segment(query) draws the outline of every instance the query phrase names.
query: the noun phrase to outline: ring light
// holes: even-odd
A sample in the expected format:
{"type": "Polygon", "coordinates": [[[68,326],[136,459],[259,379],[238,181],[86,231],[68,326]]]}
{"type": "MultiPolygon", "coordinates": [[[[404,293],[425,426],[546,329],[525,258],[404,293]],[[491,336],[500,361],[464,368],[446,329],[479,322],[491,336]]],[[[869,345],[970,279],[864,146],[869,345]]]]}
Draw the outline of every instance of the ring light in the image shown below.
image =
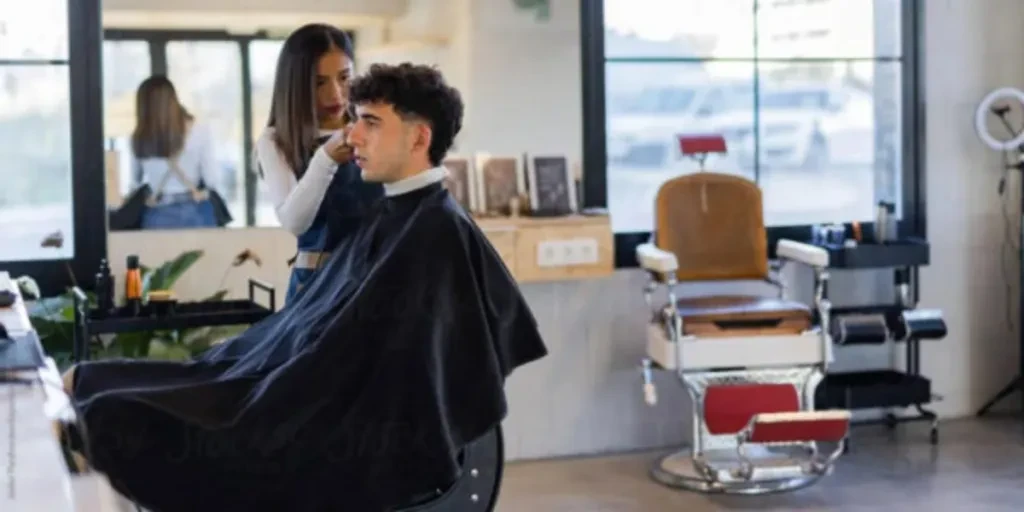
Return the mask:
{"type": "Polygon", "coordinates": [[[1004,141],[995,138],[989,131],[986,122],[986,116],[992,113],[992,107],[998,100],[1009,99],[1014,99],[1024,107],[1024,91],[1009,86],[992,91],[983,98],[975,113],[975,127],[978,135],[985,144],[996,151],[1009,151],[1017,148],[1024,144],[1024,130],[1017,134],[1011,139],[1004,141]]]}

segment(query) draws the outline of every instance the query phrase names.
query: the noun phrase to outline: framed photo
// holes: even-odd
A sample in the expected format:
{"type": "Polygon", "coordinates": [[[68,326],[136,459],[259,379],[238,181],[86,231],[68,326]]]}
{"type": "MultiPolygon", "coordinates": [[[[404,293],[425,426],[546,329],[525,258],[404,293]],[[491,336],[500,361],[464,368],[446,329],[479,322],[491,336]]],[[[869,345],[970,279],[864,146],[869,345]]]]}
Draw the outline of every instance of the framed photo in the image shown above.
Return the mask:
{"type": "Polygon", "coordinates": [[[525,194],[526,187],[524,174],[522,170],[522,158],[515,156],[497,156],[479,152],[476,157],[476,172],[478,176],[478,207],[484,213],[494,215],[508,216],[519,213],[515,209],[520,207],[520,197],[525,194]]]}
{"type": "Polygon", "coordinates": [[[448,169],[448,174],[443,183],[453,198],[469,212],[477,211],[476,176],[472,169],[472,163],[469,158],[458,155],[450,155],[441,163],[448,169]]]}
{"type": "Polygon", "coordinates": [[[529,179],[529,189],[531,210],[533,214],[544,216],[568,215],[577,211],[577,200],[576,187],[573,170],[570,166],[567,158],[562,156],[535,156],[530,158],[527,172],[529,179]]]}

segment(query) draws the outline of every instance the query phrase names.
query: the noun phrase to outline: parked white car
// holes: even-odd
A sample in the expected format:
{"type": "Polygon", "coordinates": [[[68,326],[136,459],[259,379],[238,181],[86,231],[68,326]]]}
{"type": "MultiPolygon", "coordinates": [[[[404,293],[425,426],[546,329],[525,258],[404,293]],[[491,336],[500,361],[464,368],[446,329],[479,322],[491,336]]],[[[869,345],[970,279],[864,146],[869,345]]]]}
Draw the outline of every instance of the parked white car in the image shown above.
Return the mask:
{"type": "Polygon", "coordinates": [[[679,150],[678,135],[688,133],[698,134],[719,133],[711,121],[716,106],[735,101],[734,96],[753,96],[749,85],[717,84],[701,85],[670,85],[645,89],[627,98],[618,98],[614,105],[609,104],[607,151],[610,164],[624,167],[668,169],[680,166],[690,167],[688,159],[683,159],[679,150]]]}
{"type": "Polygon", "coordinates": [[[744,167],[753,167],[756,150],[761,167],[819,170],[837,167],[871,165],[875,157],[875,131],[873,98],[869,92],[846,88],[813,85],[763,90],[759,98],[759,137],[755,144],[751,111],[746,108],[714,115],[711,121],[730,141],[730,150],[744,167]]]}

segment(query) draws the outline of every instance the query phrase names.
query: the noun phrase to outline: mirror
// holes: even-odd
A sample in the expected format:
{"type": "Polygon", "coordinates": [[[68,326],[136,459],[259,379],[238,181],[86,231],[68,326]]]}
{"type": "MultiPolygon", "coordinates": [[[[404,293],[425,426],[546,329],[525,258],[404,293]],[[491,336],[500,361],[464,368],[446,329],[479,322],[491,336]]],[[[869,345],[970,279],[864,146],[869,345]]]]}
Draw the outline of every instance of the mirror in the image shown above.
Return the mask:
{"type": "MultiPolygon", "coordinates": [[[[197,156],[200,137],[190,133],[186,138],[186,150],[179,162],[179,169],[200,178],[196,185],[216,192],[223,201],[232,220],[223,227],[277,227],[279,223],[257,175],[246,171],[253,168],[252,141],[259,136],[268,116],[276,62],[283,39],[260,33],[239,35],[213,30],[171,30],[156,27],[129,30],[105,28],[103,47],[104,116],[107,163],[106,171],[108,207],[111,211],[111,230],[208,227],[191,221],[187,212],[181,213],[178,225],[170,218],[137,226],[128,221],[114,222],[118,212],[142,185],[148,185],[151,191],[160,189],[160,181],[167,168],[166,164],[139,163],[132,150],[131,136],[136,126],[136,108],[138,87],[150,76],[162,74],[171,82],[181,104],[206,131],[201,140],[210,143],[209,154],[202,160],[197,156]]],[[[183,188],[177,174],[168,178],[163,189],[179,195],[183,188]]]]}
{"type": "MultiPolygon", "coordinates": [[[[104,5],[103,76],[108,205],[113,220],[143,184],[156,189],[160,177],[167,174],[167,162],[141,170],[132,148],[131,135],[135,129],[137,95],[140,85],[152,75],[166,75],[183,107],[209,130],[213,156],[207,169],[192,171],[201,178],[208,177],[233,218],[224,228],[189,225],[182,212],[177,227],[167,218],[154,227],[111,222],[111,231],[166,228],[195,229],[281,228],[265,182],[256,170],[254,143],[264,132],[269,113],[278,56],[287,35],[308,22],[327,23],[347,32],[354,42],[356,74],[375,63],[411,62],[437,65],[451,84],[460,89],[467,104],[463,131],[450,153],[471,157],[479,153],[519,157],[527,154],[568,157],[571,168],[580,162],[581,142],[565,135],[567,129],[578,130],[578,113],[565,113],[565,105],[579,105],[579,44],[578,12],[570,7],[543,20],[528,10],[502,0],[482,0],[486,8],[467,10],[464,16],[454,16],[450,10],[425,8],[431,0],[400,2],[337,2],[334,11],[325,13],[316,1],[302,0],[273,12],[241,7],[219,7],[216,15],[182,11],[166,6],[148,16],[139,16],[140,0],[107,0],[104,5]],[[541,75],[558,78],[551,95],[541,98],[529,92],[541,75]],[[524,46],[517,40],[531,34],[566,44],[547,43],[524,46]],[[552,112],[546,119],[528,115],[502,120],[505,111],[552,112]],[[475,23],[509,24],[511,32],[489,32],[475,23]],[[463,34],[450,28],[454,18],[469,24],[463,34]],[[493,79],[511,72],[515,78],[493,79]]],[[[197,163],[180,161],[181,167],[197,163]]],[[[177,183],[175,175],[167,183],[177,183]]]]}

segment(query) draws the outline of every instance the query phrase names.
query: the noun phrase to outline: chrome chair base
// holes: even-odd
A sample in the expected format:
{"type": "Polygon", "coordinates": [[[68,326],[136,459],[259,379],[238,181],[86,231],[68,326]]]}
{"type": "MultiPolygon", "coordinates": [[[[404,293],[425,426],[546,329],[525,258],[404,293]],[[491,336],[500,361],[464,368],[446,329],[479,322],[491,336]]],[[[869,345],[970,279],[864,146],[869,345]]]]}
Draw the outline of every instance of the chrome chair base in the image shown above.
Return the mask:
{"type": "MultiPolygon", "coordinates": [[[[709,494],[762,495],[798,490],[816,483],[825,474],[805,474],[797,476],[791,475],[792,471],[785,471],[776,478],[751,481],[735,476],[742,466],[732,450],[732,458],[722,452],[705,454],[703,468],[701,463],[693,458],[691,450],[685,449],[661,457],[651,466],[650,475],[652,479],[666,486],[700,493],[709,494]]],[[[799,463],[785,454],[767,452],[759,458],[763,464],[770,459],[781,468],[792,468],[799,463]]]]}

